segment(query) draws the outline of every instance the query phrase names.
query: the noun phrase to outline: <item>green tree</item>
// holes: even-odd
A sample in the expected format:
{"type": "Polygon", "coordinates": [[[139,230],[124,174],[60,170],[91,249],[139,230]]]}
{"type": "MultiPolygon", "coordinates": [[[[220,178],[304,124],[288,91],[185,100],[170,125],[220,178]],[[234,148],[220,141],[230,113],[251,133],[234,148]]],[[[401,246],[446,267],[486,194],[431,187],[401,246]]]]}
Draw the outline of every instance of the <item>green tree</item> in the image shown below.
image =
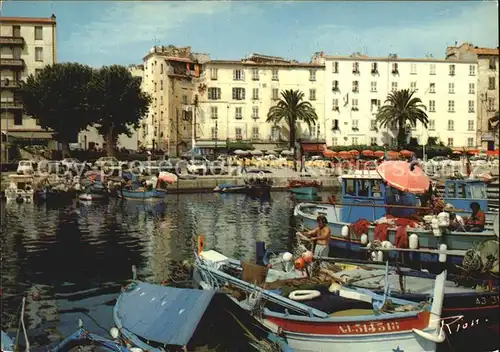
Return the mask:
{"type": "Polygon", "coordinates": [[[376,116],[377,123],[382,127],[386,127],[390,126],[394,123],[396,123],[398,127],[398,133],[397,138],[398,148],[402,148],[406,144],[407,130],[406,128],[408,124],[413,127],[415,127],[418,120],[427,128],[428,122],[428,117],[425,111],[426,107],[422,103],[421,99],[417,97],[413,97],[414,92],[413,92],[408,89],[404,89],[399,91],[391,92],[388,96],[383,106],[379,110],[376,116]]]}
{"type": "Polygon", "coordinates": [[[304,101],[304,93],[298,90],[286,90],[281,92],[281,97],[282,97],[276,106],[271,107],[267,115],[267,122],[276,125],[285,122],[289,129],[289,147],[294,150],[295,168],[296,170],[296,150],[295,146],[296,136],[299,121],[305,122],[310,130],[313,125],[315,125],[318,118],[314,109],[310,102],[304,101]]]}
{"type": "Polygon", "coordinates": [[[67,156],[69,152],[69,143],[77,138],[78,133],[88,127],[92,123],[95,109],[91,101],[89,92],[93,78],[93,71],[91,67],[75,63],[60,63],[46,66],[37,74],[28,76],[26,82],[21,85],[18,94],[23,103],[25,113],[33,118],[38,119],[39,123],[42,128],[53,130],[55,139],[62,144],[63,156],[67,156]]]}
{"type": "Polygon", "coordinates": [[[151,101],[151,97],[146,93],[141,90],[141,78],[133,76],[127,68],[119,65],[113,65],[111,66],[105,66],[96,71],[92,99],[95,103],[98,111],[95,122],[95,126],[98,131],[103,137],[106,143],[106,151],[108,156],[113,156],[116,149],[116,143],[120,134],[124,134],[130,137],[133,129],[137,129],[142,118],[147,114],[151,101]]]}

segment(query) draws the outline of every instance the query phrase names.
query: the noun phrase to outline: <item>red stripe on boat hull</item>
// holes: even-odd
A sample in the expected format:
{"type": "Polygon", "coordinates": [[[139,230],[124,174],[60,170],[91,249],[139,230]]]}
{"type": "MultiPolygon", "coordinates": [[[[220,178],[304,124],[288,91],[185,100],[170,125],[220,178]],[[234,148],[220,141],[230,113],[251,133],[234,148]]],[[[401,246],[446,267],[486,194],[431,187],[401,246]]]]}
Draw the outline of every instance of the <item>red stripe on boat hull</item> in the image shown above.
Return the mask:
{"type": "Polygon", "coordinates": [[[393,333],[409,331],[414,328],[419,329],[424,329],[429,325],[430,312],[419,312],[416,316],[403,318],[398,318],[381,320],[361,321],[348,321],[340,323],[328,321],[311,322],[287,319],[270,316],[266,316],[266,319],[281,327],[285,331],[307,334],[326,335],[369,335],[387,333],[393,333]]]}

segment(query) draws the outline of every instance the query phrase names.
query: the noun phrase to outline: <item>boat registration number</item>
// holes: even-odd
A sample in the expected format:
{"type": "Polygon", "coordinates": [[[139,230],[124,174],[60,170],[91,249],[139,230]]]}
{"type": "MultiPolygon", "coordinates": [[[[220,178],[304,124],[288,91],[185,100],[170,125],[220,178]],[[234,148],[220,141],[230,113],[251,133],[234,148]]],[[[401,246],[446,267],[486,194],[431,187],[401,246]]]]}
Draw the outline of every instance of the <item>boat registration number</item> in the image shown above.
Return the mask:
{"type": "Polygon", "coordinates": [[[500,297],[498,294],[497,296],[481,297],[476,298],[476,305],[480,306],[491,305],[499,305],[500,303],[500,297]]]}
{"type": "Polygon", "coordinates": [[[339,326],[340,333],[349,334],[355,334],[374,333],[385,332],[396,331],[400,330],[399,322],[395,321],[390,322],[375,322],[355,324],[347,324],[339,326]]]}

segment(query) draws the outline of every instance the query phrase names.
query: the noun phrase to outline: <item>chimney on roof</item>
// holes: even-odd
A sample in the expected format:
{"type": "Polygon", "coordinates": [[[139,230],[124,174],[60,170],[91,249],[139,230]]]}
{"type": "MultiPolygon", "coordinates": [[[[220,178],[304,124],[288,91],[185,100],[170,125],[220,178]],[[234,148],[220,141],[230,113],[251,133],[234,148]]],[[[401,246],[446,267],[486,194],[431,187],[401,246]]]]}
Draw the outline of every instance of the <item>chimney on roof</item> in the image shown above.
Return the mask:
{"type": "Polygon", "coordinates": [[[457,40],[456,42],[455,40],[455,46],[459,45],[458,44],[457,40]]]}

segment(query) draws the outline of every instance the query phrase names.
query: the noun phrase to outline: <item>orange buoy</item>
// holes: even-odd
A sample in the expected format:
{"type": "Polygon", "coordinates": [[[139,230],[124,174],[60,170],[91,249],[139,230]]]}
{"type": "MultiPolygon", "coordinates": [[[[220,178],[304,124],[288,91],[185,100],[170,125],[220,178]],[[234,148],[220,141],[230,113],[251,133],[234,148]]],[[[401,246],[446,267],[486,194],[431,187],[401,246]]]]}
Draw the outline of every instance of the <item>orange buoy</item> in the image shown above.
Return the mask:
{"type": "Polygon", "coordinates": [[[305,260],[301,257],[300,257],[295,260],[294,265],[297,270],[301,270],[304,269],[305,265],[305,260]]]}
{"type": "Polygon", "coordinates": [[[204,237],[205,236],[201,235],[198,237],[197,244],[197,252],[199,256],[203,251],[204,247],[204,237]]]}

